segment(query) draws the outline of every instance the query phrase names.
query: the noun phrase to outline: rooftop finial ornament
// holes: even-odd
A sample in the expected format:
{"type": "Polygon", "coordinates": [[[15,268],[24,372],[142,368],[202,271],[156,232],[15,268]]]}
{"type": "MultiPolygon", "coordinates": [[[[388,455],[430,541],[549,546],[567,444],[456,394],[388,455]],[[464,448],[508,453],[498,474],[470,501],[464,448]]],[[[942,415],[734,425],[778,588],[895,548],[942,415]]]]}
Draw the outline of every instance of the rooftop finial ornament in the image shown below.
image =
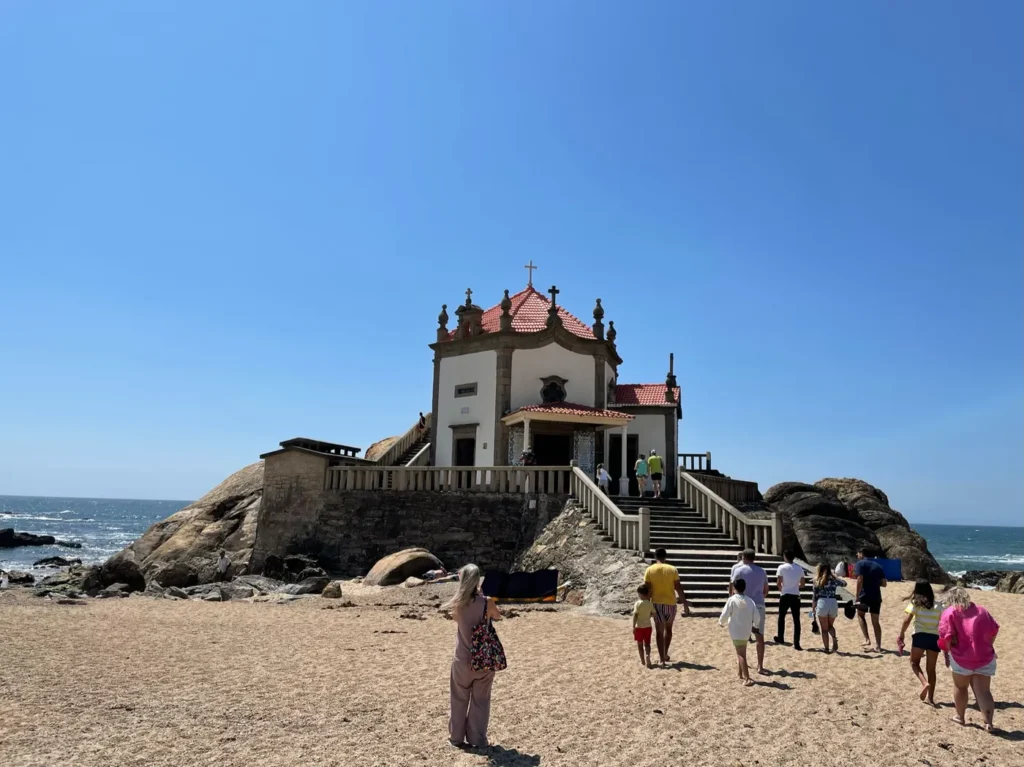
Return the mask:
{"type": "Polygon", "coordinates": [[[442,309],[438,317],[438,322],[437,337],[438,341],[447,339],[448,335],[448,330],[447,325],[449,318],[447,311],[447,305],[443,303],[442,309]]]}
{"type": "Polygon", "coordinates": [[[532,274],[533,270],[539,268],[533,264],[531,259],[528,265],[523,266],[528,270],[528,287],[532,287],[532,274]]]}
{"type": "Polygon", "coordinates": [[[499,305],[501,310],[500,321],[500,329],[504,331],[512,329],[512,316],[510,312],[512,306],[512,302],[509,295],[509,290],[505,289],[503,297],[499,305]]]}
{"type": "Polygon", "coordinates": [[[468,307],[472,306],[472,302],[471,298],[472,294],[472,290],[468,287],[466,290],[466,300],[465,305],[468,307]]]}
{"type": "Polygon", "coordinates": [[[609,328],[607,332],[607,340],[614,344],[617,336],[617,331],[615,330],[614,321],[609,321],[609,328]]]}
{"type": "Polygon", "coordinates": [[[557,301],[557,296],[560,291],[553,285],[549,290],[551,301],[548,311],[548,315],[546,323],[548,328],[562,325],[561,319],[558,314],[557,301]]]}
{"type": "Polygon", "coordinates": [[[595,337],[599,340],[604,339],[604,325],[602,321],[605,314],[604,310],[601,304],[601,299],[597,297],[595,307],[593,311],[593,316],[595,321],[592,328],[595,337]]]}

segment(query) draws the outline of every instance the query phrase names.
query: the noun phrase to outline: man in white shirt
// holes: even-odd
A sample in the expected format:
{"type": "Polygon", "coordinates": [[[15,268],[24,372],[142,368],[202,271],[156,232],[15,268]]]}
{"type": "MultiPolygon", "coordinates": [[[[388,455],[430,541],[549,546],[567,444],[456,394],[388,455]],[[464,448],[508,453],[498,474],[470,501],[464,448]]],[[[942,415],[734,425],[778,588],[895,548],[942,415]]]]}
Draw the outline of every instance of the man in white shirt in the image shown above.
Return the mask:
{"type": "Polygon", "coordinates": [[[769,583],[764,569],[754,563],[755,553],[753,549],[745,549],[742,553],[742,561],[732,567],[730,579],[730,596],[736,593],[732,583],[741,578],[745,581],[745,595],[753,601],[758,611],[758,618],[755,630],[757,649],[757,670],[759,674],[767,674],[764,665],[764,656],[765,600],[769,590],[769,583]]]}
{"type": "Polygon", "coordinates": [[[797,650],[802,650],[800,643],[801,630],[800,621],[800,611],[801,605],[800,598],[801,590],[804,584],[804,569],[798,565],[794,564],[794,551],[786,550],[783,554],[785,562],[777,568],[777,584],[780,596],[777,631],[774,641],[778,644],[785,644],[785,619],[787,611],[792,611],[794,630],[793,648],[797,650]]]}
{"type": "Polygon", "coordinates": [[[231,564],[230,560],[227,556],[225,551],[222,548],[219,553],[219,557],[217,561],[217,575],[219,581],[225,581],[229,580],[227,576],[228,570],[231,564]]]}

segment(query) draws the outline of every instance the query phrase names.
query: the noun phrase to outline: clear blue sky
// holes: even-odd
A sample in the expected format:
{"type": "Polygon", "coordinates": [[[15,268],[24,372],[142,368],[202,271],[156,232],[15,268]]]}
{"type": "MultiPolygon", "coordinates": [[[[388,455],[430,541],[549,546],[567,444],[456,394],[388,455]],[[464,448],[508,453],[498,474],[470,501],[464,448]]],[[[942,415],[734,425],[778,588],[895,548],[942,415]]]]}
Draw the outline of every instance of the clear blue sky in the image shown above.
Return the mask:
{"type": "Polygon", "coordinates": [[[542,288],[557,282],[565,306],[586,320],[598,295],[619,330],[622,381],[663,381],[671,350],[683,390],[682,449],[711,452],[724,472],[762,483],[854,475],[879,485],[913,521],[1023,523],[1024,410],[1022,9],[1020,3],[690,3],[270,2],[46,4],[0,1],[0,493],[192,499],[285,438],[301,435],[360,445],[406,429],[431,402],[431,343],[441,302],[456,305],[470,285],[484,306],[525,285],[524,262],[534,259],[542,288]]]}

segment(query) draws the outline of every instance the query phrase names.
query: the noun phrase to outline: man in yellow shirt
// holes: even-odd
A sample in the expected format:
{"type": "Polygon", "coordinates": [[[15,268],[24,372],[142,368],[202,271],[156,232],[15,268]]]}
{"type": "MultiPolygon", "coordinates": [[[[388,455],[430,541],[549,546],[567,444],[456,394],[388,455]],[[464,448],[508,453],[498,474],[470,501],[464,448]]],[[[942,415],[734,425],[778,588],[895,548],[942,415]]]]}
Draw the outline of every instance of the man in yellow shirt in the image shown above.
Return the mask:
{"type": "Polygon", "coordinates": [[[662,457],[658,455],[653,448],[647,461],[651,479],[653,483],[654,498],[660,498],[663,476],[664,466],[662,457]]]}
{"type": "Polygon", "coordinates": [[[676,615],[677,603],[682,603],[685,616],[690,614],[689,606],[675,567],[666,563],[667,553],[663,547],[655,550],[656,562],[647,568],[644,579],[650,590],[650,598],[654,608],[655,625],[657,646],[661,663],[670,662],[669,650],[672,639],[673,625],[676,615]]]}

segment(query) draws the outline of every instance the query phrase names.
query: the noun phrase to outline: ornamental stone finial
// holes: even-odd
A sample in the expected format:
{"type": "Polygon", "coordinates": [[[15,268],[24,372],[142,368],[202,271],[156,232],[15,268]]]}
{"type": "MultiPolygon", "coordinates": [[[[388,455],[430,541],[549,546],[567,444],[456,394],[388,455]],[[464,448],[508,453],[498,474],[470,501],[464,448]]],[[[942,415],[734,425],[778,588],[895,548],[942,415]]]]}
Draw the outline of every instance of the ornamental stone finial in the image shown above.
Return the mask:
{"type": "Polygon", "coordinates": [[[447,305],[443,303],[442,309],[438,317],[437,340],[439,341],[447,339],[448,335],[448,330],[447,325],[449,318],[447,311],[447,305]]]}
{"type": "Polygon", "coordinates": [[[505,331],[512,329],[512,316],[510,312],[512,306],[512,302],[509,295],[509,291],[507,288],[500,303],[501,314],[500,317],[500,330],[505,331]]]}
{"type": "Polygon", "coordinates": [[[617,336],[617,331],[615,330],[614,321],[609,321],[609,328],[607,332],[607,340],[614,344],[617,336]]]}
{"type": "Polygon", "coordinates": [[[601,303],[601,299],[597,297],[595,307],[593,311],[593,316],[595,321],[592,328],[595,337],[599,340],[604,339],[604,325],[602,321],[605,313],[601,303]]]}

